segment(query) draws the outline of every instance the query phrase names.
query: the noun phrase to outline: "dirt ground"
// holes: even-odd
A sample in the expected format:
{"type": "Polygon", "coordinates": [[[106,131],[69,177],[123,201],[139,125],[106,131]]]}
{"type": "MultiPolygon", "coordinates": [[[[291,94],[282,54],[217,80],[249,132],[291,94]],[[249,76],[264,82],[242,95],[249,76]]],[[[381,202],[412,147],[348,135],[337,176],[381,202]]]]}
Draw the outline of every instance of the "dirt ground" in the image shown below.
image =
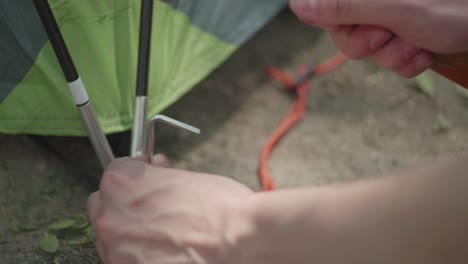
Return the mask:
{"type": "MultiPolygon", "coordinates": [[[[349,62],[344,66],[329,74],[312,78],[307,117],[282,140],[273,154],[269,166],[280,188],[351,181],[367,177],[377,177],[426,159],[465,148],[468,141],[468,99],[457,95],[452,84],[434,75],[435,96],[428,96],[415,89],[410,81],[379,69],[368,62],[349,62]]],[[[169,128],[162,128],[157,135],[158,151],[167,153],[175,167],[224,175],[234,178],[259,191],[257,176],[258,159],[263,144],[293,102],[293,97],[264,74],[263,68],[267,61],[287,71],[293,71],[300,63],[317,63],[337,52],[327,35],[305,26],[286,10],[278,16],[221,67],[164,113],[202,128],[202,135],[196,136],[169,128]]],[[[70,234],[60,234],[60,248],[56,254],[43,253],[38,243],[49,224],[57,220],[74,219],[83,215],[87,196],[94,191],[101,172],[86,138],[62,138],[0,135],[0,263],[99,263],[93,245],[70,246],[66,242],[70,234]],[[20,229],[31,222],[37,229],[32,231],[14,232],[16,222],[20,229]]],[[[109,137],[118,155],[125,155],[128,148],[128,132],[109,137]]]]}

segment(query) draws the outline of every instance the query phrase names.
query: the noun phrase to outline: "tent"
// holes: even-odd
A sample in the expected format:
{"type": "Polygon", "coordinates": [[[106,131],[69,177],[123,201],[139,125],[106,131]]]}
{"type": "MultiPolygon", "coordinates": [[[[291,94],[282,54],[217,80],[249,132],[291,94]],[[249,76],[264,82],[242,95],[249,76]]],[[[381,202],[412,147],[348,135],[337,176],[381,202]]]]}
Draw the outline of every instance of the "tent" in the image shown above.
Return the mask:
{"type": "MultiPolygon", "coordinates": [[[[155,1],[150,67],[148,116],[152,116],[162,111],[191,89],[221,64],[287,4],[287,0],[195,0],[177,0],[173,1],[155,1]]],[[[0,0],[0,133],[69,136],[85,136],[86,132],[67,86],[66,81],[31,0],[0,0]]],[[[48,0],[78,70],[92,100],[100,123],[105,133],[120,132],[131,128],[133,119],[140,10],[140,0],[48,0]]]]}

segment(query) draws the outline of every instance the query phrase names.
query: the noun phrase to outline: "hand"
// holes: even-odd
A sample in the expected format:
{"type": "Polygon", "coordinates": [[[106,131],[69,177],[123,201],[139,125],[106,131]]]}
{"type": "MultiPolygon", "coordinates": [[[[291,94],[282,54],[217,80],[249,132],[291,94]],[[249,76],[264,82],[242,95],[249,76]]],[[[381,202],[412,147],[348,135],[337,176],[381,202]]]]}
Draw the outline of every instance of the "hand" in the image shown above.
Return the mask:
{"type": "Polygon", "coordinates": [[[106,264],[177,263],[235,263],[235,246],[243,232],[250,229],[249,217],[246,208],[247,201],[254,193],[247,187],[225,177],[166,168],[168,161],[162,155],[156,155],[151,165],[137,159],[123,158],[113,161],[105,171],[100,184],[100,191],[93,193],[88,199],[88,212],[91,220],[96,229],[97,240],[96,244],[99,254],[106,264]]]}
{"type": "Polygon", "coordinates": [[[432,53],[456,53],[468,51],[468,1],[462,0],[409,0],[405,1],[383,0],[290,0],[291,7],[301,20],[311,25],[323,28],[329,31],[338,47],[344,54],[353,59],[359,59],[370,57],[379,65],[385,68],[396,72],[405,77],[414,77],[430,67],[433,61],[432,53]]]}

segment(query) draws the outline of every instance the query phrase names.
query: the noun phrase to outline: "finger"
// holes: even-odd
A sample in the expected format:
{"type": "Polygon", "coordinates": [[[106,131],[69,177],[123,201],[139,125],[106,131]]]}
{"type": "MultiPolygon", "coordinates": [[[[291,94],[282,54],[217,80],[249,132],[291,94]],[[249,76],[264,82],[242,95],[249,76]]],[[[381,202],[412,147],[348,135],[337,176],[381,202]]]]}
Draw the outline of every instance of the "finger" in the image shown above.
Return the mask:
{"type": "Polygon", "coordinates": [[[401,10],[403,5],[398,1],[379,1],[357,0],[290,0],[289,3],[292,10],[298,17],[300,19],[314,25],[334,25],[365,24],[384,25],[394,21],[394,13],[401,10]]]}
{"type": "Polygon", "coordinates": [[[170,162],[166,156],[162,154],[158,154],[153,157],[151,164],[157,167],[166,167],[166,168],[170,167],[170,162]]]}
{"type": "Polygon", "coordinates": [[[139,156],[133,157],[133,159],[145,162],[147,162],[147,156],[143,155],[141,155],[139,156]]]}
{"type": "Polygon", "coordinates": [[[404,42],[401,38],[395,37],[387,43],[382,47],[376,51],[372,57],[375,63],[384,68],[390,70],[396,71],[400,69],[408,63],[421,49],[409,44],[404,42]]]}
{"type": "Polygon", "coordinates": [[[336,30],[329,32],[332,38],[339,49],[347,56],[352,59],[361,59],[373,55],[376,51],[382,47],[392,38],[392,34],[383,28],[372,26],[342,26],[336,30]]]}
{"type": "Polygon", "coordinates": [[[141,160],[125,157],[127,158],[120,158],[112,161],[103,174],[100,184],[100,188],[102,203],[105,204],[108,202],[115,202],[120,200],[127,194],[133,191],[144,177],[145,172],[149,165],[141,160]]]}
{"type": "Polygon", "coordinates": [[[106,171],[117,170],[121,169],[119,168],[124,168],[128,166],[128,164],[130,164],[139,163],[144,161],[144,156],[139,156],[137,157],[123,157],[117,158],[111,161],[111,163],[107,166],[106,171]]]}
{"type": "Polygon", "coordinates": [[[399,72],[400,75],[407,78],[413,78],[420,74],[426,70],[432,65],[433,61],[433,54],[427,51],[422,51],[418,52],[408,63],[408,64],[403,67],[402,68],[399,72]]]}
{"type": "Polygon", "coordinates": [[[323,29],[328,31],[332,31],[336,30],[340,27],[342,26],[338,25],[322,24],[318,24],[313,21],[306,20],[308,19],[306,18],[298,17],[298,19],[302,21],[302,22],[311,26],[323,29]]]}
{"type": "Polygon", "coordinates": [[[87,208],[88,216],[92,224],[95,225],[95,221],[99,216],[101,213],[101,203],[100,192],[98,191],[99,192],[95,192],[90,195],[87,201],[87,208]]]}

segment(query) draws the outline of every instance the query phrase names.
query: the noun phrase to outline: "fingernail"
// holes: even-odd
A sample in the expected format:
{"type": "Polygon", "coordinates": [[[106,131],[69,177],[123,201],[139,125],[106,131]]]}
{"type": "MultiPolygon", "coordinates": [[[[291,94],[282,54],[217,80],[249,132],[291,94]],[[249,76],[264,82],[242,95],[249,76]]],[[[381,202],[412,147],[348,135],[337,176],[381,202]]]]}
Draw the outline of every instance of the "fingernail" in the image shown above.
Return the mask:
{"type": "Polygon", "coordinates": [[[370,45],[371,50],[375,51],[376,50],[386,43],[392,36],[389,32],[379,30],[371,34],[370,45]]]}
{"type": "Polygon", "coordinates": [[[158,154],[153,157],[153,163],[156,163],[156,165],[161,165],[165,167],[169,167],[170,165],[170,163],[168,159],[165,155],[161,154],[158,154]]]}

